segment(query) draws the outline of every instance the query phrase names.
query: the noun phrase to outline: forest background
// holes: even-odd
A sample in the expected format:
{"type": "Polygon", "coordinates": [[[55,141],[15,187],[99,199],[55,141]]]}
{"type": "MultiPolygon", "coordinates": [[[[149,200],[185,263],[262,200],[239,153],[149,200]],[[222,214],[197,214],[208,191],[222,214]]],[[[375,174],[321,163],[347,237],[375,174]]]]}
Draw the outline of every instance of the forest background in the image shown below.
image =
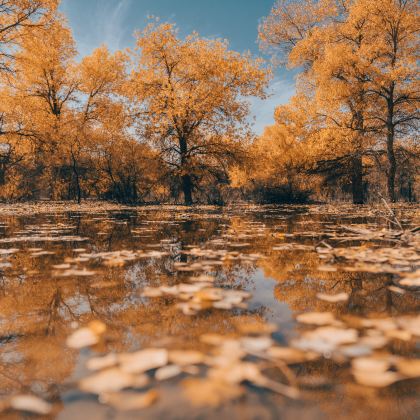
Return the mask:
{"type": "Polygon", "coordinates": [[[357,204],[380,199],[414,201],[419,198],[419,4],[414,0],[280,0],[275,3],[269,15],[259,21],[259,44],[262,52],[272,57],[270,63],[251,54],[233,51],[226,40],[202,37],[197,33],[181,36],[175,24],[151,18],[148,25],[135,33],[135,48],[112,51],[105,45],[80,58],[68,21],[60,11],[58,0],[0,0],[0,199],[5,201],[28,200],[77,200],[96,198],[133,204],[150,203],[220,204],[242,200],[268,203],[350,200],[357,204]],[[257,136],[250,123],[250,99],[266,99],[274,67],[294,68],[296,73],[296,94],[287,102],[274,109],[274,123],[257,136]]]}

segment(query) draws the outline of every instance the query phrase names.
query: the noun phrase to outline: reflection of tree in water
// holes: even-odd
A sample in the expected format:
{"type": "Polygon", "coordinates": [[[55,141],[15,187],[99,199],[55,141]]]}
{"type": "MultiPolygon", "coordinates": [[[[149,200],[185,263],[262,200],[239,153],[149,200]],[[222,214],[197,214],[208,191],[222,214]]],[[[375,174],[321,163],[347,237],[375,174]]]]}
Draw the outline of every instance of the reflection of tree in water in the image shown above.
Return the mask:
{"type": "MultiPolygon", "coordinates": [[[[7,217],[6,234],[11,237],[28,226],[45,223],[72,225],[72,234],[90,238],[87,243],[31,243],[18,245],[25,250],[10,256],[12,267],[3,269],[0,287],[0,361],[0,393],[5,395],[32,391],[35,386],[50,399],[59,399],[59,385],[69,379],[75,370],[78,352],[66,349],[65,340],[72,330],[72,322],[83,325],[94,319],[102,320],[107,326],[106,341],[96,350],[120,352],[134,350],[142,346],[200,347],[199,338],[202,334],[212,332],[224,334],[234,334],[239,324],[263,318],[273,308],[262,304],[254,310],[238,309],[232,311],[206,310],[195,316],[185,316],[176,306],[176,297],[144,298],[140,294],[145,286],[173,285],[184,282],[197,273],[177,271],[174,262],[195,263],[209,258],[187,254],[191,247],[234,252],[222,265],[214,265],[208,273],[214,275],[216,286],[254,290],[257,286],[255,276],[256,270],[263,270],[265,277],[278,281],[273,293],[278,301],[287,303],[293,311],[299,312],[311,310],[332,311],[337,315],[396,314],[418,310],[418,304],[413,294],[395,295],[387,288],[392,282],[392,276],[379,274],[317,271],[320,261],[316,252],[288,251],[273,251],[272,247],[285,242],[284,233],[321,231],[324,223],[333,223],[332,219],[320,215],[306,216],[302,207],[296,214],[287,208],[281,211],[198,211],[143,210],[139,212],[91,214],[61,214],[23,218],[7,217]],[[62,264],[65,258],[78,256],[72,249],[80,247],[87,248],[87,252],[100,252],[122,250],[165,251],[169,254],[161,258],[147,258],[125,263],[124,267],[104,267],[98,260],[78,264],[98,272],[95,276],[83,278],[53,276],[52,264],[62,264]],[[315,298],[318,291],[332,294],[347,291],[350,296],[346,303],[331,304],[315,298]],[[39,246],[56,254],[33,258],[27,248],[39,246]],[[241,259],[242,254],[261,254],[266,257],[258,260],[241,259]],[[250,244],[244,247],[231,246],[242,242],[250,244]]],[[[306,364],[298,368],[300,375],[341,375],[337,365],[329,360],[320,363],[306,364]]],[[[314,246],[318,238],[302,237],[289,240],[314,246]]],[[[328,406],[328,413],[333,412],[335,406],[332,401],[328,406]]]]}
{"type": "Polygon", "coordinates": [[[275,295],[279,301],[287,302],[294,311],[331,311],[342,314],[349,313],[356,315],[366,315],[370,313],[381,313],[388,314],[409,313],[415,311],[418,306],[418,302],[414,294],[398,295],[390,291],[387,287],[393,284],[391,275],[341,271],[333,272],[316,271],[320,263],[317,253],[290,251],[273,254],[262,262],[264,269],[265,275],[278,281],[275,291],[275,295]],[[348,302],[337,304],[331,304],[315,298],[317,293],[335,294],[343,291],[349,294],[348,302]]]}

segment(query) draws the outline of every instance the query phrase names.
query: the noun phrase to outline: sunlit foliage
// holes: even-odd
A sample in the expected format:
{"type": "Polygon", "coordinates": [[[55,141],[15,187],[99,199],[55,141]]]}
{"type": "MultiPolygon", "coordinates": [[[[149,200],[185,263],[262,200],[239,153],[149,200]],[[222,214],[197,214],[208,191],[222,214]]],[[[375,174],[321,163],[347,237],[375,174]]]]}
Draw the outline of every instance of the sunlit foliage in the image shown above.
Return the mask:
{"type": "Polygon", "coordinates": [[[342,150],[335,149],[335,157],[324,158],[320,170],[347,172],[352,184],[353,201],[360,204],[365,200],[363,181],[367,169],[364,161],[370,156],[386,154],[387,162],[383,170],[387,179],[387,193],[390,200],[394,202],[397,198],[395,184],[398,162],[396,155],[397,141],[400,147],[418,131],[419,114],[418,79],[418,22],[419,8],[417,2],[409,0],[390,0],[385,2],[376,0],[336,1],[281,1],[275,4],[270,15],[260,24],[260,39],[262,47],[272,51],[276,57],[292,66],[302,66],[303,70],[301,77],[310,88],[316,113],[314,120],[321,133],[317,141],[328,155],[331,141],[342,146],[342,150]]]}

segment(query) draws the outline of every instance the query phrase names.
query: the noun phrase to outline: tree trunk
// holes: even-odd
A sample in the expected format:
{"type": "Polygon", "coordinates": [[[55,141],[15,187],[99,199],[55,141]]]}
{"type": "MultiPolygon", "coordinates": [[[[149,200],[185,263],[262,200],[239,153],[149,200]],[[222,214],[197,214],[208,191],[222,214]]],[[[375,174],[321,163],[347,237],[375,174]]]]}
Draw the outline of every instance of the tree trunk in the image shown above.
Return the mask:
{"type": "Polygon", "coordinates": [[[387,153],[389,165],[388,172],[387,187],[388,193],[388,197],[391,202],[396,202],[395,185],[395,179],[397,166],[395,156],[393,145],[393,138],[391,141],[388,136],[387,143],[387,153]]]}
{"type": "Polygon", "coordinates": [[[180,159],[182,178],[182,188],[184,197],[184,201],[185,205],[189,206],[193,204],[192,197],[192,181],[191,176],[188,172],[188,168],[187,151],[188,153],[187,140],[183,137],[179,138],[180,154],[180,159]]]}
{"type": "Polygon", "coordinates": [[[185,205],[189,205],[188,206],[192,205],[192,187],[191,176],[188,174],[186,174],[182,176],[182,185],[185,205]]]}
{"type": "Polygon", "coordinates": [[[391,99],[388,103],[387,129],[387,156],[388,160],[387,183],[388,198],[392,202],[396,202],[395,185],[395,181],[397,166],[395,155],[394,146],[394,141],[395,133],[393,121],[393,104],[391,99]]]}
{"type": "Polygon", "coordinates": [[[363,174],[362,157],[359,155],[354,155],[352,162],[352,188],[353,204],[364,204],[363,183],[363,174]]]}
{"type": "Polygon", "coordinates": [[[73,172],[75,177],[76,185],[77,203],[80,204],[81,202],[81,190],[79,176],[76,159],[72,150],[71,152],[73,163],[73,172]]]}

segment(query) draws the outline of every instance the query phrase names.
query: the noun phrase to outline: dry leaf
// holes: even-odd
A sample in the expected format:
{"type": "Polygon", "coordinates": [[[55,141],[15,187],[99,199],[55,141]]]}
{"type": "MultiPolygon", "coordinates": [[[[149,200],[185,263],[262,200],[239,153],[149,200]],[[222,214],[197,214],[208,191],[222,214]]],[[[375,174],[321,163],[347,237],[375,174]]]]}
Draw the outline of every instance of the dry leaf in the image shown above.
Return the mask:
{"type": "Polygon", "coordinates": [[[244,337],[240,339],[240,342],[243,349],[248,352],[252,353],[256,353],[267,350],[268,349],[272,346],[273,342],[271,338],[264,336],[260,337],[244,337]]]}
{"type": "Polygon", "coordinates": [[[333,324],[337,321],[336,320],[334,316],[331,312],[310,312],[302,314],[301,314],[296,317],[297,321],[301,323],[317,325],[324,325],[333,324]]]}
{"type": "Polygon", "coordinates": [[[275,359],[279,359],[289,364],[300,363],[307,361],[314,360],[319,357],[317,353],[305,352],[294,348],[273,346],[267,350],[267,355],[275,359]]]}
{"type": "Polygon", "coordinates": [[[411,378],[420,377],[420,359],[402,359],[402,358],[397,360],[396,365],[397,368],[400,373],[406,376],[411,378]]]}
{"type": "Polygon", "coordinates": [[[391,365],[390,361],[386,358],[368,357],[359,357],[361,358],[356,358],[352,360],[352,368],[359,371],[366,372],[384,372],[388,370],[391,365]]]}
{"type": "Polygon", "coordinates": [[[79,382],[79,386],[82,391],[97,394],[101,394],[105,392],[119,391],[119,390],[136,385],[137,386],[143,386],[148,383],[148,379],[146,375],[142,375],[137,377],[118,368],[110,368],[83,379],[79,382]]]}
{"type": "Polygon", "coordinates": [[[403,378],[398,373],[390,371],[380,372],[366,372],[357,370],[353,370],[353,374],[357,382],[362,385],[381,388],[382,387],[386,387],[399,380],[403,378]]]}
{"type": "Polygon", "coordinates": [[[150,390],[144,393],[130,392],[107,392],[100,395],[99,401],[115,408],[118,410],[125,411],[136,410],[146,408],[150,406],[156,402],[159,396],[158,392],[155,390],[150,390]]]}
{"type": "Polygon", "coordinates": [[[333,294],[335,295],[330,295],[322,293],[319,293],[316,295],[318,299],[332,303],[343,302],[347,301],[349,297],[348,293],[342,292],[344,293],[333,294]]]}
{"type": "Polygon", "coordinates": [[[134,373],[140,373],[145,372],[149,370],[161,367],[168,363],[168,351],[165,349],[157,349],[152,348],[148,349],[142,350],[132,353],[128,353],[119,355],[119,360],[121,367],[125,372],[134,373]]]}
{"type": "Polygon", "coordinates": [[[162,380],[166,380],[177,376],[182,373],[182,372],[181,368],[177,365],[173,364],[174,365],[170,365],[164,366],[156,370],[155,374],[155,378],[160,381],[162,380]]]}
{"type": "Polygon", "coordinates": [[[50,413],[52,409],[52,405],[35,396],[31,395],[18,395],[10,398],[10,407],[16,410],[31,412],[36,414],[45,415],[50,413]]]}
{"type": "Polygon", "coordinates": [[[204,354],[198,351],[192,350],[170,350],[168,355],[169,361],[175,364],[183,366],[194,364],[199,364],[203,363],[205,356],[204,354]]]}
{"type": "Polygon", "coordinates": [[[93,332],[90,328],[85,327],[79,329],[74,332],[68,337],[66,342],[68,347],[79,349],[85,347],[91,346],[97,344],[99,341],[99,336],[93,332]]]}
{"type": "Polygon", "coordinates": [[[244,393],[244,389],[241,386],[215,379],[209,379],[189,378],[182,381],[183,390],[185,395],[194,406],[203,406],[216,407],[227,401],[238,398],[244,393]]]}
{"type": "Polygon", "coordinates": [[[117,364],[118,360],[117,354],[111,353],[107,355],[102,357],[97,357],[89,359],[86,364],[87,368],[91,370],[98,370],[111,367],[117,364]]]}

